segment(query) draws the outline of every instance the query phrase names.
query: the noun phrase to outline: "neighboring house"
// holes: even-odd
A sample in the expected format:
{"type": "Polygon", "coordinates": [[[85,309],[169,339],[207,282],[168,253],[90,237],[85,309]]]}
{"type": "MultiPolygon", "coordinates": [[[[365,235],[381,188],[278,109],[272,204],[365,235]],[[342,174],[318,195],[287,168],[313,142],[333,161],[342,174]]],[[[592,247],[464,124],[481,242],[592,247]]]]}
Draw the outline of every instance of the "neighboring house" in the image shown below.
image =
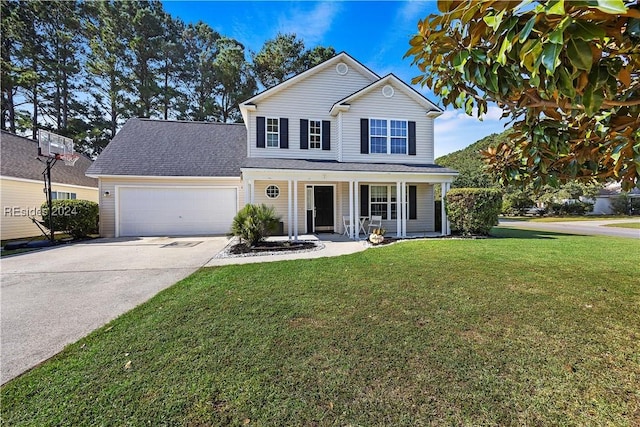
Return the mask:
{"type": "MultiPolygon", "coordinates": [[[[598,215],[604,215],[613,214],[614,212],[612,208],[611,201],[616,198],[621,196],[623,193],[621,189],[621,184],[613,182],[606,185],[599,193],[595,200],[594,208],[591,214],[598,215]]],[[[636,187],[627,193],[628,197],[640,200],[640,190],[636,187]]]]}
{"type": "MultiPolygon", "coordinates": [[[[228,233],[234,214],[246,203],[264,203],[275,207],[290,238],[297,238],[299,234],[323,231],[344,232],[345,217],[355,224],[361,216],[381,215],[388,234],[405,236],[409,233],[426,233],[435,231],[434,184],[441,184],[445,193],[458,172],[434,164],[434,119],[442,114],[442,110],[392,74],[380,77],[344,52],[329,60],[251,98],[240,105],[244,125],[135,119],[129,120],[86,173],[100,180],[100,223],[102,236],[187,235],[228,233]]],[[[446,217],[442,215],[442,234],[449,234],[446,217]]]]}
{"type": "MultiPolygon", "coordinates": [[[[38,145],[36,141],[7,132],[2,130],[0,139],[1,149],[1,161],[0,188],[2,215],[0,222],[1,240],[32,237],[40,235],[41,231],[29,217],[41,220],[40,209],[46,198],[44,191],[44,178],[43,173],[46,168],[46,163],[38,160],[38,145]]],[[[56,162],[51,171],[52,185],[52,198],[57,199],[82,199],[98,202],[98,180],[84,175],[93,161],[81,155],[73,167],[65,166],[64,162],[60,161],[56,162]]]]}

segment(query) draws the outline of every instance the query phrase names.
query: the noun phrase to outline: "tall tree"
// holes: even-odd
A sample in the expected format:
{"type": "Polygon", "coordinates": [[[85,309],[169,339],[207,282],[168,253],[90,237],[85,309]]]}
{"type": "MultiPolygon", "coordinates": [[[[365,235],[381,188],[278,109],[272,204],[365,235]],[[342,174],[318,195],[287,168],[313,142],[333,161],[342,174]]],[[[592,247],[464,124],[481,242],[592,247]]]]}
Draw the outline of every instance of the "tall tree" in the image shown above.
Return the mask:
{"type": "Polygon", "coordinates": [[[218,121],[225,122],[233,122],[241,120],[241,115],[239,109],[239,103],[251,97],[256,91],[257,87],[255,79],[252,74],[250,65],[245,57],[244,46],[237,41],[226,37],[222,37],[217,41],[218,49],[218,53],[214,61],[214,66],[216,78],[218,84],[215,90],[217,98],[218,121]]]}
{"type": "Polygon", "coordinates": [[[132,84],[131,100],[130,104],[131,114],[137,117],[151,117],[158,113],[159,107],[160,88],[158,84],[160,80],[160,72],[164,31],[165,13],[160,2],[156,0],[138,0],[124,2],[124,6],[129,22],[131,34],[129,41],[129,46],[132,58],[130,79],[132,84]]]}
{"type": "Polygon", "coordinates": [[[113,138],[122,120],[126,115],[125,99],[130,87],[130,82],[128,78],[131,59],[126,37],[128,25],[126,17],[122,9],[123,3],[119,2],[89,2],[84,4],[87,9],[88,18],[85,29],[89,39],[89,49],[85,65],[87,76],[86,90],[90,95],[93,104],[98,105],[105,119],[93,114],[98,121],[89,125],[90,128],[103,126],[108,122],[108,129],[109,139],[113,138]]]}
{"type": "Polygon", "coordinates": [[[214,64],[219,51],[218,41],[221,35],[204,22],[195,24],[189,24],[185,30],[183,37],[186,59],[184,79],[181,89],[185,92],[187,105],[183,108],[184,112],[182,118],[201,121],[215,120],[217,107],[216,102],[216,90],[218,83],[214,64]]]}
{"type": "Polygon", "coordinates": [[[18,82],[18,70],[14,61],[17,52],[22,23],[20,21],[17,14],[18,3],[14,1],[3,0],[0,2],[1,8],[1,25],[0,30],[2,34],[0,41],[0,75],[1,79],[0,84],[2,96],[1,103],[1,112],[0,129],[16,133],[16,111],[15,98],[18,82]]]}
{"type": "Polygon", "coordinates": [[[68,124],[70,116],[75,116],[80,104],[76,99],[76,90],[79,86],[81,65],[85,52],[86,41],[81,30],[81,21],[82,17],[80,5],[75,1],[57,1],[47,3],[47,17],[42,23],[43,38],[48,60],[43,67],[46,83],[42,96],[41,108],[49,123],[53,122],[57,132],[67,136],[74,137],[68,131],[68,124]]]}
{"type": "Polygon", "coordinates": [[[609,0],[575,1],[531,1],[438,1],[439,14],[431,15],[418,23],[418,34],[409,42],[412,46],[406,54],[423,73],[412,82],[425,84],[441,97],[445,105],[452,104],[471,113],[475,108],[479,115],[487,111],[487,102],[496,102],[514,122],[516,138],[486,152],[488,163],[504,182],[542,185],[576,178],[584,180],[620,180],[625,190],[637,185],[640,174],[640,14],[638,1],[609,0]]]}
{"type": "Polygon", "coordinates": [[[182,71],[185,65],[185,50],[181,39],[185,27],[183,22],[173,18],[169,15],[165,13],[163,21],[163,38],[161,46],[161,52],[159,72],[161,78],[159,85],[159,95],[161,114],[164,120],[177,115],[177,105],[180,95],[178,88],[182,71]]]}
{"type": "Polygon", "coordinates": [[[29,115],[28,123],[22,125],[31,129],[33,139],[36,139],[40,116],[41,88],[45,81],[44,67],[50,60],[45,44],[45,38],[43,34],[43,24],[47,18],[47,3],[35,1],[19,1],[15,10],[15,25],[12,32],[16,37],[15,54],[11,60],[16,72],[16,97],[22,98],[14,106],[23,105],[27,108],[17,113],[24,118],[29,115]]]}

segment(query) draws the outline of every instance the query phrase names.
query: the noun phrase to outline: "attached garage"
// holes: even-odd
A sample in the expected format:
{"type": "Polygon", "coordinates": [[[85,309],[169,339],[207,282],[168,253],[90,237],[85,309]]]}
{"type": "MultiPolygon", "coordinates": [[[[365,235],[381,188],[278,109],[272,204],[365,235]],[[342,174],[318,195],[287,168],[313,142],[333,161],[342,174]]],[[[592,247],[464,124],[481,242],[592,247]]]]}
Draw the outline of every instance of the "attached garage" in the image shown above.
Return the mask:
{"type": "Polygon", "coordinates": [[[228,233],[233,219],[238,209],[239,196],[237,187],[135,187],[123,186],[116,189],[117,207],[117,236],[166,236],[224,234],[228,233]]]}

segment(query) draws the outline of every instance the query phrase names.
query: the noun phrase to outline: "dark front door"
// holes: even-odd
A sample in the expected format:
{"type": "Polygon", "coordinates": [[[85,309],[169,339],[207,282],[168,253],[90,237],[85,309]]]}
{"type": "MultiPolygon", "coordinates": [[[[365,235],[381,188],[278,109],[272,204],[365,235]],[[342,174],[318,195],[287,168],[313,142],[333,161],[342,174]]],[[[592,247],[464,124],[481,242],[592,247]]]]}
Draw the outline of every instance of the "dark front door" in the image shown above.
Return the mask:
{"type": "Polygon", "coordinates": [[[330,232],[334,232],[334,207],[333,205],[334,201],[333,186],[314,186],[315,222],[315,232],[321,231],[330,232]]]}

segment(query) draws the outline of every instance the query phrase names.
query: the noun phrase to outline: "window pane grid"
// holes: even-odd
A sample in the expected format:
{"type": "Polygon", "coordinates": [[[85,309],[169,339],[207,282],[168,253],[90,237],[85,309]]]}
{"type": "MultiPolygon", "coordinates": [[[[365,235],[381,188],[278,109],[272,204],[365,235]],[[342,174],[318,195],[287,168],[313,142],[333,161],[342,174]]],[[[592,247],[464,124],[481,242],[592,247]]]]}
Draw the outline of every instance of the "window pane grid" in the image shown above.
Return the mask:
{"type": "Polygon", "coordinates": [[[279,147],[279,120],[276,118],[267,118],[267,147],[279,147]]]}
{"type": "Polygon", "coordinates": [[[313,149],[321,149],[321,121],[309,120],[309,147],[313,149]]]}
{"type": "Polygon", "coordinates": [[[400,120],[370,119],[370,153],[379,154],[407,154],[408,128],[408,122],[400,120]]]}

